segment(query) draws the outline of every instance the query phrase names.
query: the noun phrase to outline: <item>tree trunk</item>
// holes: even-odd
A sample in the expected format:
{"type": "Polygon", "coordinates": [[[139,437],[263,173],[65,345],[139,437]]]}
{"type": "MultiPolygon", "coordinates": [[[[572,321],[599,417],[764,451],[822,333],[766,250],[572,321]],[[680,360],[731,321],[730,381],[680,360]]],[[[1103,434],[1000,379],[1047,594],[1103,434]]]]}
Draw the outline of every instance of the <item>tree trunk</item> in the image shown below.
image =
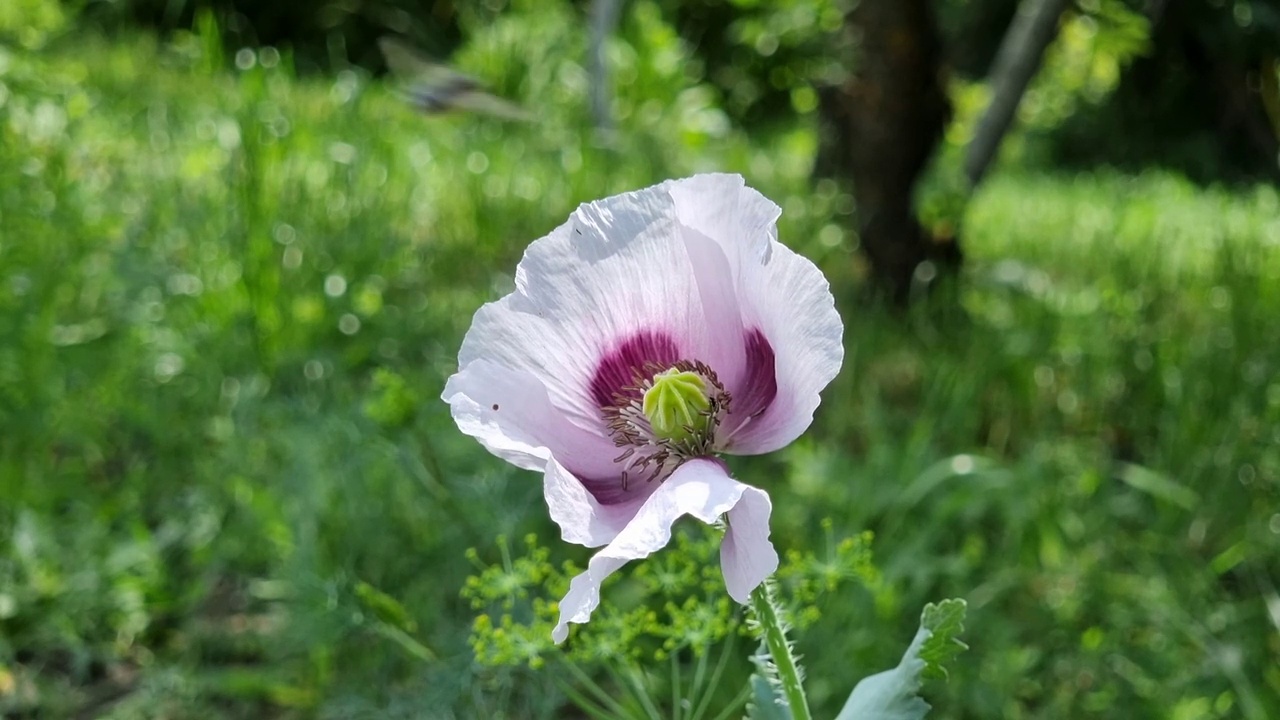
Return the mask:
{"type": "Polygon", "coordinates": [[[870,265],[873,282],[900,304],[911,298],[914,281],[928,281],[940,270],[958,267],[961,257],[955,242],[936,242],[916,219],[913,207],[914,186],[932,156],[951,113],[941,73],[942,53],[931,0],[860,0],[845,19],[846,31],[852,34],[852,75],[840,86],[824,90],[820,107],[826,140],[819,170],[852,180],[861,246],[870,265]]]}

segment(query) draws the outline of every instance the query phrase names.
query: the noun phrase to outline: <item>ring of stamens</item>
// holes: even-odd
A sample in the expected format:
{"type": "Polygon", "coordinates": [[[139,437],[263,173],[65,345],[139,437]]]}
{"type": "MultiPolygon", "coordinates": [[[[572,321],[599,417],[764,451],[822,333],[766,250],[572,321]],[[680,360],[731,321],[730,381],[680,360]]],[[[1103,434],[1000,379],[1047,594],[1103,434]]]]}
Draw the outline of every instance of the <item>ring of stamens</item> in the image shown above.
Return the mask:
{"type": "Polygon", "coordinates": [[[627,449],[613,461],[626,464],[621,477],[624,492],[633,473],[641,475],[646,483],[661,477],[665,470],[686,460],[711,454],[714,448],[716,432],[732,398],[713,370],[703,362],[682,360],[674,363],[647,363],[632,370],[632,382],[613,392],[613,404],[601,409],[614,446],[627,449]],[[683,438],[664,438],[655,433],[642,408],[644,394],[653,387],[655,376],[672,369],[697,374],[706,383],[708,407],[700,413],[708,420],[701,429],[685,425],[683,438]]]}

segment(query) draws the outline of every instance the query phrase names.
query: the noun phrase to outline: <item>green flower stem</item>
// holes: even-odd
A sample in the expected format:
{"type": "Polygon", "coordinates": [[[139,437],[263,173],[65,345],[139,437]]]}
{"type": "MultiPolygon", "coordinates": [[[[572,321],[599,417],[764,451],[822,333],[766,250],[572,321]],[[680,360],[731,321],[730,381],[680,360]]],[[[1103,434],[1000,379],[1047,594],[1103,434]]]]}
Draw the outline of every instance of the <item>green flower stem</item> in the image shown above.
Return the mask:
{"type": "Polygon", "coordinates": [[[775,598],[771,581],[765,580],[750,595],[750,608],[755,617],[781,683],[784,697],[789,707],[792,720],[812,720],[801,680],[801,672],[782,623],[780,609],[775,598]]]}

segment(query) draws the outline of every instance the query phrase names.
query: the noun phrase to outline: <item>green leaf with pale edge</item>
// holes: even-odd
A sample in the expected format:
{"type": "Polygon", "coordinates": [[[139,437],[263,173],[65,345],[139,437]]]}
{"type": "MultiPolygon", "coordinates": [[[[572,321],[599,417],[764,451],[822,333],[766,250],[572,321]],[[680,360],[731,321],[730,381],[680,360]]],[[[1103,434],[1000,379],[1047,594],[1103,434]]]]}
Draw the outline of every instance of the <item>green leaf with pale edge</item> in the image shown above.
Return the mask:
{"type": "Polygon", "coordinates": [[[928,604],[922,613],[920,627],[900,663],[896,668],[865,678],[856,686],[836,720],[922,720],[931,707],[918,694],[924,678],[946,678],[946,672],[942,665],[966,647],[956,636],[961,632],[966,605],[963,599],[949,599],[936,605],[928,604]]]}
{"type": "Polygon", "coordinates": [[[750,677],[751,694],[747,709],[747,720],[790,720],[790,712],[786,707],[780,690],[775,681],[770,679],[771,673],[767,664],[767,646],[762,642],[757,652],[751,659],[757,670],[750,677]]]}
{"type": "Polygon", "coordinates": [[[963,631],[963,623],[966,611],[966,602],[961,599],[947,599],[936,605],[928,604],[923,610],[921,620],[921,628],[930,631],[930,636],[925,640],[918,655],[926,664],[923,674],[924,679],[946,679],[948,675],[945,665],[968,646],[957,638],[963,631]]]}
{"type": "Polygon", "coordinates": [[[748,706],[748,720],[790,720],[790,714],[784,705],[779,692],[773,684],[758,674],[753,674],[750,679],[751,689],[751,699],[748,706]]]}

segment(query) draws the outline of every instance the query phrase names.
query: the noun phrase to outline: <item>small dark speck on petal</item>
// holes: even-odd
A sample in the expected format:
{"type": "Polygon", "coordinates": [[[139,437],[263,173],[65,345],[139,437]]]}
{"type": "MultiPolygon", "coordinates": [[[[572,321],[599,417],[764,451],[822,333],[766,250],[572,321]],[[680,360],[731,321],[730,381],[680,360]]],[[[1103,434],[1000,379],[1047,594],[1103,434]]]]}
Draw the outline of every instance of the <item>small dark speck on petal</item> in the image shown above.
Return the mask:
{"type": "Polygon", "coordinates": [[[579,235],[581,235],[582,234],[580,230],[581,229],[575,228],[575,233],[579,235]]]}
{"type": "Polygon", "coordinates": [[[492,405],[492,410],[494,411],[498,411],[499,409],[499,404],[496,403],[492,405]]]}

